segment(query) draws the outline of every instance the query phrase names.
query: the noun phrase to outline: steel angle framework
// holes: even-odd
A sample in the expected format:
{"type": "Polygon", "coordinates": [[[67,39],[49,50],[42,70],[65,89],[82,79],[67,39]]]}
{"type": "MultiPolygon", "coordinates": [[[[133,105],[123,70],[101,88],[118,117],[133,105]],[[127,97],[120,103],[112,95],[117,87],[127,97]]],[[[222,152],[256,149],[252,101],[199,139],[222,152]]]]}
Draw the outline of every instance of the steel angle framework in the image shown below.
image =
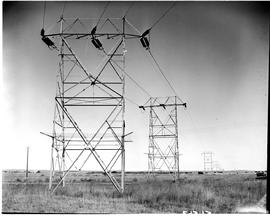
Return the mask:
{"type": "Polygon", "coordinates": [[[42,39],[49,48],[58,52],[59,68],[57,78],[57,88],[55,100],[55,110],[52,135],[51,158],[50,178],[49,187],[53,193],[59,186],[64,186],[67,175],[74,170],[80,170],[91,160],[98,164],[104,173],[109,179],[118,192],[122,193],[124,191],[125,175],[125,145],[126,141],[125,124],[125,56],[126,50],[125,45],[127,40],[132,39],[140,39],[141,35],[132,33],[132,28],[125,18],[108,19],[100,19],[101,27],[95,26],[93,29],[93,24],[97,23],[97,19],[61,18],[58,24],[58,31],[51,33],[46,33],[44,29],[41,30],[42,39]],[[98,65],[97,67],[90,69],[94,65],[98,65]],[[84,54],[88,52],[89,56],[84,54]]]}
{"type": "Polygon", "coordinates": [[[204,165],[204,171],[213,171],[213,162],[214,164],[213,159],[213,155],[215,155],[211,152],[203,152],[202,155],[203,155],[204,165]]]}
{"type": "Polygon", "coordinates": [[[182,106],[186,107],[186,103],[180,103],[180,102],[177,96],[173,96],[169,97],[152,97],[147,101],[145,105],[139,107],[143,109],[150,108],[149,125],[149,135],[148,158],[148,171],[150,175],[154,175],[156,172],[163,171],[169,172],[173,176],[174,180],[179,178],[179,153],[178,132],[177,109],[178,106],[182,106]]]}

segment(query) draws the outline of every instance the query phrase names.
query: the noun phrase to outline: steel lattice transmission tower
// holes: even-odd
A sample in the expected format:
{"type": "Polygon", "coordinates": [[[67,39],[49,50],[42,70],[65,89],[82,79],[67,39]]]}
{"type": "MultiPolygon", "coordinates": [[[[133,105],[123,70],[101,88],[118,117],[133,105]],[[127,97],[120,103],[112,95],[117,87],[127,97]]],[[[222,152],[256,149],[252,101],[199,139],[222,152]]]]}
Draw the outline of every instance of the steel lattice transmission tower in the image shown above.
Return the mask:
{"type": "Polygon", "coordinates": [[[139,107],[143,109],[148,108],[150,109],[149,120],[149,135],[148,158],[148,170],[149,174],[154,174],[160,171],[166,171],[173,175],[174,180],[179,178],[179,150],[178,133],[178,129],[177,106],[185,106],[186,108],[186,103],[179,103],[179,100],[177,96],[172,96],[170,97],[152,97],[147,101],[145,105],[139,107]]]}
{"type": "Polygon", "coordinates": [[[90,165],[97,163],[104,173],[109,179],[118,192],[122,193],[124,190],[125,178],[125,137],[129,134],[125,134],[125,57],[126,49],[125,44],[128,39],[140,39],[141,35],[133,33],[131,24],[125,18],[113,19],[100,19],[102,26],[99,30],[96,25],[93,29],[93,23],[97,23],[97,19],[64,18],[62,16],[58,23],[60,31],[53,33],[45,33],[43,28],[41,32],[42,39],[49,48],[58,52],[59,68],[57,78],[57,88],[55,100],[55,110],[52,135],[48,135],[52,138],[50,178],[49,187],[53,193],[60,185],[64,186],[66,177],[70,171],[75,169],[80,170],[90,161],[90,165]],[[85,55],[86,50],[92,50],[89,56],[85,55]],[[95,65],[99,64],[96,68],[88,69],[95,65]],[[126,27],[129,27],[130,34],[128,33],[126,27]]]}
{"type": "Polygon", "coordinates": [[[215,155],[211,152],[203,152],[202,155],[203,155],[204,165],[204,171],[213,171],[213,162],[214,164],[213,159],[213,155],[215,155]]]}

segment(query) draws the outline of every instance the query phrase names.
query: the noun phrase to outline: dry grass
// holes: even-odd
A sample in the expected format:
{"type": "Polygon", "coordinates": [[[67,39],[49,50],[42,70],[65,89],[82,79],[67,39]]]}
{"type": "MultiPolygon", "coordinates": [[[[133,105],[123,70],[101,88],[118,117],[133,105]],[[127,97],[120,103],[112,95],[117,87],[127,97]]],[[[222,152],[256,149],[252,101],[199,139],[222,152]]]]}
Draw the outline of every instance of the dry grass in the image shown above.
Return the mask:
{"type": "Polygon", "coordinates": [[[181,213],[186,210],[206,211],[210,211],[214,213],[228,213],[233,212],[238,207],[255,204],[262,198],[266,191],[266,180],[256,180],[254,174],[230,175],[183,175],[179,182],[172,182],[169,178],[165,176],[155,179],[144,179],[142,174],[131,174],[127,176],[127,184],[125,192],[123,195],[118,194],[103,175],[86,175],[74,176],[70,178],[65,188],[59,188],[53,196],[48,193],[47,174],[42,173],[32,174],[32,179],[25,183],[22,175],[18,175],[4,174],[3,178],[2,195],[2,212],[54,213],[159,213],[166,212],[181,213]],[[5,182],[6,179],[10,180],[5,182]]]}
{"type": "Polygon", "coordinates": [[[183,211],[194,210],[201,212],[204,211],[210,211],[213,213],[224,213],[233,212],[238,206],[249,205],[254,205],[262,198],[266,191],[266,181],[257,181],[254,177],[238,176],[213,176],[205,177],[194,179],[193,180],[188,178],[182,179],[178,182],[174,183],[170,181],[165,182],[163,181],[154,181],[141,184],[133,185],[128,188],[126,193],[136,202],[161,211],[182,213],[183,211]]]}
{"type": "Polygon", "coordinates": [[[147,208],[142,205],[136,204],[129,205],[128,201],[121,197],[114,191],[109,192],[104,188],[93,189],[93,185],[85,184],[67,185],[65,189],[61,188],[52,196],[48,193],[48,186],[43,184],[11,184],[3,186],[2,212],[14,212],[37,213],[108,213],[147,212],[152,212],[152,210],[147,208]]]}

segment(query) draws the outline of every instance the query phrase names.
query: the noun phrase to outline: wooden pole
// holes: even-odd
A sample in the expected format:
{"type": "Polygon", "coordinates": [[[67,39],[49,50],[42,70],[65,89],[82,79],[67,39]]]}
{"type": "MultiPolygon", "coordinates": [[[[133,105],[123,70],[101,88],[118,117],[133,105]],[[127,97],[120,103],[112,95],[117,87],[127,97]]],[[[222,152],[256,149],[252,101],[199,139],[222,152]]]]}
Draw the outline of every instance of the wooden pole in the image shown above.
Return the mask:
{"type": "Polygon", "coordinates": [[[27,147],[27,155],[26,168],[26,178],[28,178],[28,166],[29,152],[29,147],[27,147]]]}

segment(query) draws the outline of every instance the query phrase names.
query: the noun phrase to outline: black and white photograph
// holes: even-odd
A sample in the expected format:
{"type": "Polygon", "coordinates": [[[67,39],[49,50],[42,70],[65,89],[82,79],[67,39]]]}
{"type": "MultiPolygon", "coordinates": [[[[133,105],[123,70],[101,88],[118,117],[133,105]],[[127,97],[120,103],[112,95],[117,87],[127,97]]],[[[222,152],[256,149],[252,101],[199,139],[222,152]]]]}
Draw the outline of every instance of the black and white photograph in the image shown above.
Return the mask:
{"type": "Polygon", "coordinates": [[[2,81],[1,85],[2,111],[1,167],[2,171],[2,214],[169,214],[268,213],[267,200],[267,157],[269,54],[269,2],[246,1],[60,1],[2,1],[2,81]]]}

